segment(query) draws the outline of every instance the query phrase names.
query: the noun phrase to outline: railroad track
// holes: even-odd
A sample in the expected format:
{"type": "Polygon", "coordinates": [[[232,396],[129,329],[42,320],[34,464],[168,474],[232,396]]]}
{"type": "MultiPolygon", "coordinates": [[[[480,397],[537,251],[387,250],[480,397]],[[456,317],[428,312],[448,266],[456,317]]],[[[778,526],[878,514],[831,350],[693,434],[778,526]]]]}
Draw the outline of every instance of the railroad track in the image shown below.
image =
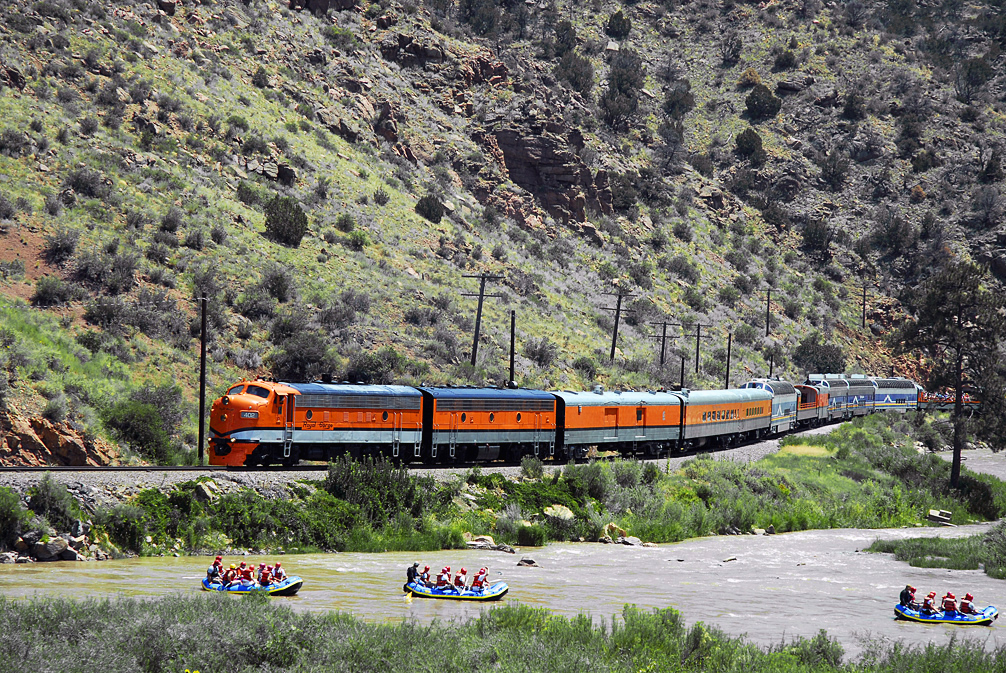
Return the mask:
{"type": "Polygon", "coordinates": [[[196,472],[200,473],[211,472],[290,472],[327,471],[328,465],[307,464],[295,466],[248,467],[240,466],[42,466],[0,467],[0,474],[15,472],[170,472],[196,472]]]}

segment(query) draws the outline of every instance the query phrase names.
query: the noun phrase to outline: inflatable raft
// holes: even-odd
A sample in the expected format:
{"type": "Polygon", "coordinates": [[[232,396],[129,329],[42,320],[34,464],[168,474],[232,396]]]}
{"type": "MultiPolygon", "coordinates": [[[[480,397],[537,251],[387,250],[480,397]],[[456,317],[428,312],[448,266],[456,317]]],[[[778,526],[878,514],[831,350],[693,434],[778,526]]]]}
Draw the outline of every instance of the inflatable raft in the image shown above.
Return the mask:
{"type": "Polygon", "coordinates": [[[303,585],[303,579],[297,576],[289,576],[281,582],[262,587],[233,586],[226,588],[221,584],[210,584],[206,578],[202,580],[203,589],[207,591],[215,591],[236,594],[247,594],[253,592],[260,592],[265,593],[271,596],[292,596],[296,594],[303,585]]]}
{"type": "Polygon", "coordinates": [[[930,615],[923,614],[916,610],[900,605],[894,607],[896,619],[924,623],[971,625],[980,625],[987,626],[992,624],[998,617],[998,610],[993,606],[988,606],[976,614],[966,614],[958,612],[945,612],[941,611],[930,615]]]}
{"type": "Polygon", "coordinates": [[[412,582],[404,585],[403,591],[416,597],[434,598],[450,600],[467,601],[479,601],[484,602],[500,600],[508,591],[508,585],[504,582],[497,582],[484,591],[460,591],[453,589],[441,590],[421,585],[412,582]]]}

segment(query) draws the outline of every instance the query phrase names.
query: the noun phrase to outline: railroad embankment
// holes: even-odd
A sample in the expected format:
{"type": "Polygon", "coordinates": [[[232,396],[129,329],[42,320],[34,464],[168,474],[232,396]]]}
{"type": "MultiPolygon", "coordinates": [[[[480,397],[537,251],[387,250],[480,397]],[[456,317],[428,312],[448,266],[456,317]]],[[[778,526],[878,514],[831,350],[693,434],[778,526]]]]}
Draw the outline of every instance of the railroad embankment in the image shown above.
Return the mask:
{"type": "Polygon", "coordinates": [[[557,541],[666,543],[698,536],[845,527],[876,528],[923,525],[929,509],[950,510],[955,523],[997,519],[1006,513],[1006,484],[995,477],[964,472],[958,489],[948,490],[950,464],[925,449],[943,443],[932,417],[912,414],[895,418],[882,414],[848,423],[827,435],[787,438],[778,452],[747,464],[714,460],[706,455],[672,466],[670,462],[600,461],[546,470],[540,461],[526,460],[518,475],[488,474],[476,467],[445,481],[413,474],[386,461],[335,461],[323,479],[255,482],[228,475],[143,487],[65,485],[48,476],[22,492],[0,487],[0,541],[7,560],[28,562],[33,556],[25,551],[57,537],[109,554],[161,555],[210,553],[340,551],[420,551],[465,547],[472,536],[491,535],[495,543],[527,547],[557,541]]]}

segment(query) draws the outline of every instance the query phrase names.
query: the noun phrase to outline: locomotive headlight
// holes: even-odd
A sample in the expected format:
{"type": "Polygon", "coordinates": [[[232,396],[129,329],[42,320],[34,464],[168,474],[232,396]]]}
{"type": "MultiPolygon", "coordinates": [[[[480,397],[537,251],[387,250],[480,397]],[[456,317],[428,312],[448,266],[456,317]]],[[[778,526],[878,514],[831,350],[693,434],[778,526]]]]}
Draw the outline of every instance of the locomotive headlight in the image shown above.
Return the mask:
{"type": "Polygon", "coordinates": [[[230,401],[229,396],[224,396],[222,399],[222,404],[224,405],[228,405],[230,401]]]}
{"type": "Polygon", "coordinates": [[[239,414],[241,418],[253,419],[257,419],[259,417],[259,413],[256,411],[243,411],[239,414]]]}
{"type": "Polygon", "coordinates": [[[222,422],[227,420],[227,416],[226,414],[222,414],[220,417],[220,419],[222,422]]]}

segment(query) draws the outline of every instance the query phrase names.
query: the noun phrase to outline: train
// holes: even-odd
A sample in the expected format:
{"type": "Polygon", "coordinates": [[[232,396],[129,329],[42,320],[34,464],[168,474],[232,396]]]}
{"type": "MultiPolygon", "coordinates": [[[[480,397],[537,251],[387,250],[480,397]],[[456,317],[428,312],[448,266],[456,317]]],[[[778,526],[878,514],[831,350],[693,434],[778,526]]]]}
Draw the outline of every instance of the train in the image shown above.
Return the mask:
{"type": "Polygon", "coordinates": [[[599,385],[590,391],[546,391],[520,388],[444,387],[252,380],[235,383],[211,406],[209,464],[235,466],[295,465],[302,460],[328,461],[346,453],[352,457],[383,456],[405,463],[446,464],[458,462],[520,461],[525,455],[561,461],[584,458],[592,449],[617,452],[622,455],[653,458],[675,451],[727,446],[877,412],[902,413],[918,408],[922,388],[910,379],[838,374],[810,374],[801,385],[776,378],[755,378],[736,389],[702,390],[607,391],[599,385]]]}

